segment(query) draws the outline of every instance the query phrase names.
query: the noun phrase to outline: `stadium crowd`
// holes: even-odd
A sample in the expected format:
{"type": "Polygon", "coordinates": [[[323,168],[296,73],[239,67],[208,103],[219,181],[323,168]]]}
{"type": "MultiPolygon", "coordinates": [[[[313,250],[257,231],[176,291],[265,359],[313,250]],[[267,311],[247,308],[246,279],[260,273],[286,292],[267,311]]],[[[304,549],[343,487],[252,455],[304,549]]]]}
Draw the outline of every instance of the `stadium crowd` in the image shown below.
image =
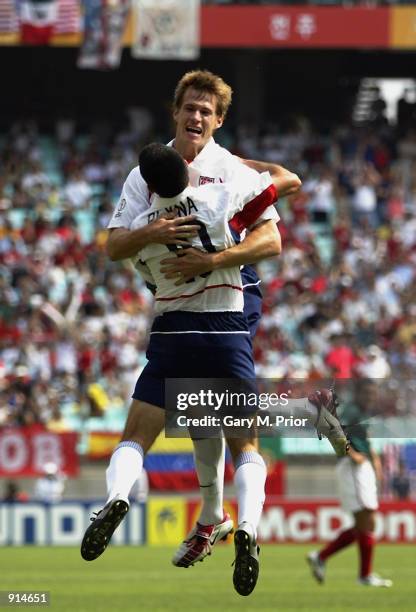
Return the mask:
{"type": "MultiPolygon", "coordinates": [[[[89,134],[77,135],[74,122],[68,119],[57,122],[54,136],[40,134],[36,122],[17,122],[0,141],[0,425],[44,423],[57,432],[71,428],[74,419],[101,418],[109,409],[123,416],[138,372],[144,364],[148,330],[152,311],[152,296],[128,262],[112,264],[105,253],[106,227],[128,171],[136,164],[138,150],[151,139],[168,140],[168,136],[155,132],[152,114],[146,109],[131,110],[129,129],[116,133],[101,124],[89,134]]],[[[258,374],[264,377],[309,378],[391,377],[391,387],[380,410],[384,415],[416,413],[411,379],[416,365],[416,131],[405,125],[398,129],[379,121],[374,127],[335,126],[330,133],[319,133],[304,117],[296,117],[283,128],[272,121],[259,130],[244,124],[235,133],[222,129],[217,134],[227,147],[243,157],[276,161],[297,172],[304,182],[301,193],[278,204],[283,242],[283,255],[259,265],[265,299],[262,323],[255,342],[255,356],[258,374]]]]}

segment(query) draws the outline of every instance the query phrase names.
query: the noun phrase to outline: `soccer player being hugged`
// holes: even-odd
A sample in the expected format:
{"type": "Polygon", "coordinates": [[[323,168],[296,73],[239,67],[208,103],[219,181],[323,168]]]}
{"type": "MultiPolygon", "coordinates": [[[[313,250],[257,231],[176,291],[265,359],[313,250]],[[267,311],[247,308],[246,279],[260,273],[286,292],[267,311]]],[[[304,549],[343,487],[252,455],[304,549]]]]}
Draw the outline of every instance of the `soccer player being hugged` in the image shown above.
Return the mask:
{"type": "Polygon", "coordinates": [[[326,563],[331,556],[356,542],[359,550],[359,566],[358,583],[365,586],[380,587],[392,587],[392,581],[381,577],[372,571],[373,557],[375,542],[375,514],[378,507],[377,490],[377,482],[382,476],[380,459],[371,447],[368,435],[368,423],[369,412],[377,406],[377,383],[368,379],[356,381],[355,403],[345,407],[342,418],[348,429],[350,448],[346,457],[339,459],[336,469],[336,474],[341,506],[345,511],[353,514],[354,526],[343,531],[320,551],[312,551],[306,556],[314,577],[320,584],[326,580],[326,563]]]}
{"type": "MultiPolygon", "coordinates": [[[[128,511],[128,496],[143,467],[144,456],[165,425],[165,379],[216,379],[253,380],[255,376],[249,327],[243,312],[244,305],[242,281],[238,264],[199,275],[184,286],[177,287],[175,278],[166,278],[161,269],[161,262],[170,251],[168,244],[148,243],[134,258],[135,264],[155,287],[155,317],[151,330],[147,355],[148,361],[137,382],[121,442],[113,452],[107,472],[108,500],[85,533],[80,551],[84,559],[93,560],[104,552],[115,529],[128,511]]],[[[278,214],[272,205],[280,187],[287,188],[299,181],[295,175],[278,176],[252,171],[243,178],[225,183],[208,183],[200,187],[189,187],[189,167],[173,147],[153,143],[144,148],[140,155],[141,173],[149,188],[155,195],[149,208],[136,216],[131,222],[132,232],[137,228],[149,228],[162,214],[175,209],[183,214],[178,218],[188,220],[191,210],[195,217],[185,233],[188,245],[221,254],[235,242],[229,225],[240,228],[252,225],[258,216],[267,214],[275,220],[278,214]]],[[[236,471],[235,479],[238,505],[238,526],[235,536],[236,555],[233,581],[238,594],[248,595],[256,585],[258,573],[258,551],[256,533],[264,501],[266,467],[257,447],[255,428],[247,427],[239,437],[227,439],[236,471]]],[[[345,436],[332,414],[332,396],[325,396],[318,400],[296,400],[300,406],[297,415],[309,416],[318,429],[322,423],[324,432],[336,429],[344,451],[346,446],[345,436]]],[[[201,525],[198,543],[201,559],[209,553],[214,529],[201,525]]],[[[192,542],[190,559],[185,559],[184,566],[192,565],[196,560],[192,542]]]]}
{"type": "MultiPolygon", "coordinates": [[[[223,124],[231,101],[232,91],[222,78],[207,71],[186,72],[176,87],[173,104],[173,117],[176,124],[175,139],[169,143],[187,161],[190,184],[195,187],[209,183],[217,184],[231,181],[246,180],[253,170],[260,172],[268,171],[282,180],[279,186],[279,198],[297,192],[301,183],[297,177],[279,165],[237,158],[214,141],[213,135],[223,124]]],[[[233,235],[238,238],[238,244],[218,253],[192,248],[183,252],[181,257],[171,255],[162,260],[162,269],[166,277],[183,283],[199,275],[231,266],[240,266],[244,301],[244,312],[251,336],[254,337],[261,315],[262,299],[258,278],[252,265],[260,260],[280,254],[281,242],[275,219],[264,213],[255,220],[246,236],[234,230],[233,235]]],[[[156,195],[150,192],[138,165],[130,173],[124,185],[120,199],[109,225],[108,255],[115,261],[136,256],[140,249],[149,244],[166,244],[172,247],[186,245],[187,238],[199,228],[192,227],[192,216],[179,218],[159,218],[147,226],[132,229],[132,222],[140,214],[148,209],[156,195]]],[[[195,466],[200,486],[202,505],[199,520],[173,557],[174,565],[186,567],[207,554],[207,550],[201,552],[200,539],[210,532],[211,542],[218,542],[234,529],[229,516],[223,512],[223,497],[225,454],[224,439],[218,438],[194,441],[195,466]]]]}
{"type": "MultiPolygon", "coordinates": [[[[173,104],[173,116],[176,126],[175,139],[169,143],[187,162],[190,184],[195,187],[209,183],[217,184],[232,181],[247,180],[253,169],[259,172],[270,171],[275,176],[289,180],[279,186],[279,198],[294,193],[300,188],[301,182],[297,177],[279,165],[241,159],[216,143],[213,137],[225,120],[232,98],[232,89],[220,77],[204,70],[187,72],[180,80],[175,90],[173,104]]],[[[239,243],[224,251],[214,253],[192,248],[183,251],[183,257],[167,256],[162,262],[162,269],[166,277],[183,283],[201,274],[232,266],[240,266],[244,301],[244,312],[252,338],[255,334],[262,312],[262,295],[259,287],[260,281],[252,265],[263,259],[278,255],[281,249],[281,242],[275,219],[264,213],[253,222],[247,235],[234,231],[239,243]]],[[[107,248],[110,258],[115,261],[133,257],[147,244],[166,244],[172,247],[186,245],[191,232],[196,232],[198,228],[192,226],[192,216],[183,218],[159,218],[149,225],[132,229],[132,220],[148,209],[155,197],[149,190],[138,165],[130,173],[126,180],[117,206],[109,225],[110,232],[107,248]]],[[[234,527],[228,514],[224,514],[223,501],[225,447],[223,438],[194,440],[195,466],[200,486],[202,505],[198,521],[174,556],[174,565],[186,566],[201,558],[200,535],[211,531],[211,541],[216,542],[226,537],[234,527]]]]}

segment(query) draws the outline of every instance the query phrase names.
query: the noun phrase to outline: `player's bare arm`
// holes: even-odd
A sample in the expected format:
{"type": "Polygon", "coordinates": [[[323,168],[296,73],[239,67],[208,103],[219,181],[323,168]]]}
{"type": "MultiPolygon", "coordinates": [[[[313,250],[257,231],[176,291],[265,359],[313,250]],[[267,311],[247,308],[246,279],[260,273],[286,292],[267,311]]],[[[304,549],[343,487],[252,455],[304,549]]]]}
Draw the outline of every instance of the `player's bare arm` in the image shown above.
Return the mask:
{"type": "Polygon", "coordinates": [[[231,248],[215,253],[206,253],[194,248],[187,249],[182,253],[178,253],[179,256],[171,257],[162,260],[161,272],[168,278],[178,278],[176,286],[198,275],[218,269],[256,263],[264,259],[279,255],[282,247],[280,235],[275,220],[266,220],[255,226],[242,242],[231,248]]]}
{"type": "Polygon", "coordinates": [[[167,218],[165,217],[160,218],[146,226],[135,230],[130,230],[126,228],[114,228],[110,230],[107,246],[107,253],[112,261],[117,261],[135,256],[142,248],[152,243],[169,244],[181,246],[185,246],[189,244],[188,239],[196,235],[199,228],[197,225],[191,225],[195,218],[191,215],[184,217],[167,218]]]}
{"type": "Polygon", "coordinates": [[[260,173],[265,172],[269,172],[271,176],[280,197],[291,195],[297,192],[300,188],[302,184],[301,181],[297,175],[286,169],[282,166],[276,164],[265,162],[240,158],[241,162],[244,164],[260,173]]]}

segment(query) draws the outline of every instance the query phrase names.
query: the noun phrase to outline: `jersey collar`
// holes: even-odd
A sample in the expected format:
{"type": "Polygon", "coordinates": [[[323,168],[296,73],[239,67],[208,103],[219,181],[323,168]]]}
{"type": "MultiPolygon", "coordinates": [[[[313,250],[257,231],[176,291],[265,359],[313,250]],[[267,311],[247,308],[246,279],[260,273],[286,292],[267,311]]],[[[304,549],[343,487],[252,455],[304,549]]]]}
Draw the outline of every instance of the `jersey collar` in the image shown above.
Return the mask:
{"type": "MultiPolygon", "coordinates": [[[[198,166],[199,165],[211,157],[213,152],[217,146],[215,141],[212,136],[207,143],[197,156],[190,162],[187,163],[198,166]]],[[[174,139],[167,144],[167,146],[174,146],[174,139]]]]}
{"type": "Polygon", "coordinates": [[[156,194],[154,200],[152,204],[152,208],[168,208],[173,206],[177,204],[187,196],[190,189],[188,186],[182,193],[176,196],[171,198],[167,198],[161,197],[156,194]]]}

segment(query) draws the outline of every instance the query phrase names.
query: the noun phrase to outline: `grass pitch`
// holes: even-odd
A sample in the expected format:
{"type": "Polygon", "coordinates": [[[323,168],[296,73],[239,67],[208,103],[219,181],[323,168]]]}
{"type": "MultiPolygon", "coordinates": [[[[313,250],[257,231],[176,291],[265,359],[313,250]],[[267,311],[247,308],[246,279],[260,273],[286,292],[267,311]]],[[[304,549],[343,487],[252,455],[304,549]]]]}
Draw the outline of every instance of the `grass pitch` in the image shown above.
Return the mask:
{"type": "Polygon", "coordinates": [[[92,562],[83,562],[76,548],[0,548],[1,590],[24,590],[49,591],[51,595],[50,611],[92,612],[111,611],[116,612],[227,611],[292,611],[296,610],[361,611],[399,610],[403,612],[415,612],[414,547],[410,545],[396,545],[378,546],[376,552],[376,569],[380,574],[393,580],[395,585],[390,589],[378,589],[356,585],[357,553],[353,547],[335,556],[328,565],[327,582],[322,586],[313,582],[304,555],[314,546],[286,545],[270,545],[262,547],[259,583],[251,596],[242,598],[233,590],[232,577],[233,546],[220,545],[216,547],[212,556],[188,569],[173,567],[170,562],[172,548],[124,547],[110,547],[102,557],[92,562]]]}

